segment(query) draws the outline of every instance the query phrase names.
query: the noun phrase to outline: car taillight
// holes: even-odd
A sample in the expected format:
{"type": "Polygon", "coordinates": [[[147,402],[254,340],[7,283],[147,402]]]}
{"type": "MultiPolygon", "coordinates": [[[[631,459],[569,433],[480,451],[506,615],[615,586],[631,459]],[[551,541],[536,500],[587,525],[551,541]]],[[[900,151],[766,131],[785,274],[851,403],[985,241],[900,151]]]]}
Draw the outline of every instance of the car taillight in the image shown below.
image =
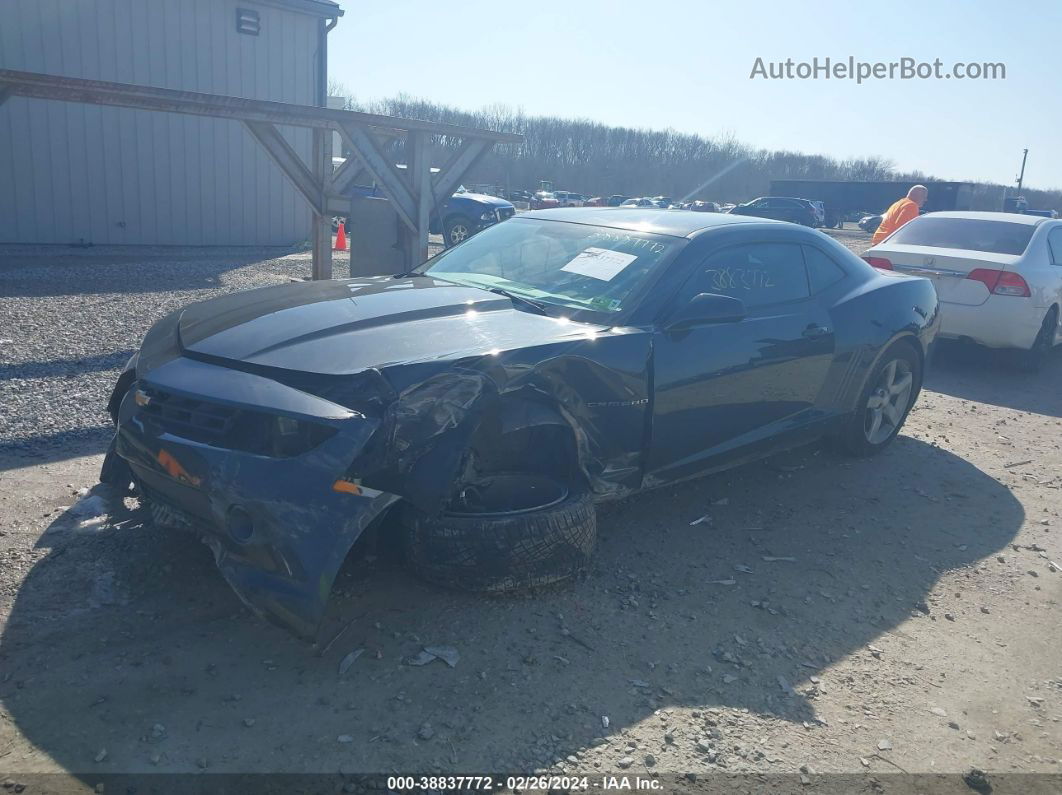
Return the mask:
{"type": "Polygon", "coordinates": [[[978,268],[971,271],[965,278],[983,282],[991,294],[1024,297],[1030,297],[1031,293],[1027,283],[1021,275],[1016,273],[1002,270],[978,268]]]}
{"type": "Polygon", "coordinates": [[[869,256],[871,257],[864,257],[862,258],[873,267],[884,270],[893,270],[893,266],[890,260],[886,258],[869,256]]]}

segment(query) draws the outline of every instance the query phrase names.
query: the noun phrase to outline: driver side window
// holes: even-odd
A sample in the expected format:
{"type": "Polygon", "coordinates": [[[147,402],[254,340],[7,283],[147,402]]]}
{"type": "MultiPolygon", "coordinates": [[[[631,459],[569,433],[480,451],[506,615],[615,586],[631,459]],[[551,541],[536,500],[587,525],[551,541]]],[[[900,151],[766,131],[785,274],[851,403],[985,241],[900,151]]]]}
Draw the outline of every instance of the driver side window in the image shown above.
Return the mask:
{"type": "Polygon", "coordinates": [[[727,248],[713,254],[701,265],[683,292],[687,299],[701,292],[728,295],[742,300],[749,309],[808,298],[810,293],[803,256],[799,245],[787,243],[754,243],[727,248]]]}

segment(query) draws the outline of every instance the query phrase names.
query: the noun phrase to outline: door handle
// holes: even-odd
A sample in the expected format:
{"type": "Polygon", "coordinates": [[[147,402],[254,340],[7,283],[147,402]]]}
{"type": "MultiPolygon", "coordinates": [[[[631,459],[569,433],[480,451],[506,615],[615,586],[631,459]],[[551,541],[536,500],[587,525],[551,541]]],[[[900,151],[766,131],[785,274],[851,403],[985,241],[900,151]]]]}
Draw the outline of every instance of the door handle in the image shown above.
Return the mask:
{"type": "Polygon", "coordinates": [[[832,333],[831,328],[812,323],[808,325],[802,333],[802,336],[810,339],[822,337],[832,333]]]}

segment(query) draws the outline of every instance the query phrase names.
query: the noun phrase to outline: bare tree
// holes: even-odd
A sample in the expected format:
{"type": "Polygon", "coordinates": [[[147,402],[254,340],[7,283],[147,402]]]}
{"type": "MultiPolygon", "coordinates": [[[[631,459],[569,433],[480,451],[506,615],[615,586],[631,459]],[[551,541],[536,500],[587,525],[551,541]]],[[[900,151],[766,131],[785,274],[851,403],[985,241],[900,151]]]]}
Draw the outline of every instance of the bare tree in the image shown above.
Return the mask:
{"type": "MultiPolygon", "coordinates": [[[[681,198],[739,202],[769,193],[771,179],[804,179],[933,181],[934,177],[920,172],[899,173],[890,159],[874,156],[842,160],[824,155],[790,151],[753,149],[730,133],[714,138],[674,131],[612,127],[587,119],[567,119],[550,116],[528,116],[521,110],[500,103],[470,112],[402,94],[393,97],[361,103],[352,100],[351,109],[524,134],[524,143],[499,145],[469,173],[468,181],[501,185],[510,189],[534,189],[542,179],[552,180],[557,188],[575,190],[591,195],[665,195],[681,198]]],[[[978,209],[1000,209],[1003,186],[982,183],[974,189],[974,206],[978,209]]],[[[1032,207],[1062,207],[1062,191],[1024,191],[1032,207]]],[[[441,162],[459,141],[436,135],[432,142],[434,159],[441,162]]]]}

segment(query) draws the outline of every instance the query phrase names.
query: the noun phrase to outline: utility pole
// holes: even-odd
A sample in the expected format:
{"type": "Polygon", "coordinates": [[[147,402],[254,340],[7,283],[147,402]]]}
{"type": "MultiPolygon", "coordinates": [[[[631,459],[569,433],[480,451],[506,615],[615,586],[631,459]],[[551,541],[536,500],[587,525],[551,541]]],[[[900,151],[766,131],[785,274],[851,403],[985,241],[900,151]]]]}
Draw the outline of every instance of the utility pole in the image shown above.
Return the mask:
{"type": "Polygon", "coordinates": [[[1017,189],[1019,196],[1022,189],[1025,167],[1028,153],[1029,150],[1026,147],[1023,151],[1023,159],[1020,173],[1017,178],[1017,189]]]}

